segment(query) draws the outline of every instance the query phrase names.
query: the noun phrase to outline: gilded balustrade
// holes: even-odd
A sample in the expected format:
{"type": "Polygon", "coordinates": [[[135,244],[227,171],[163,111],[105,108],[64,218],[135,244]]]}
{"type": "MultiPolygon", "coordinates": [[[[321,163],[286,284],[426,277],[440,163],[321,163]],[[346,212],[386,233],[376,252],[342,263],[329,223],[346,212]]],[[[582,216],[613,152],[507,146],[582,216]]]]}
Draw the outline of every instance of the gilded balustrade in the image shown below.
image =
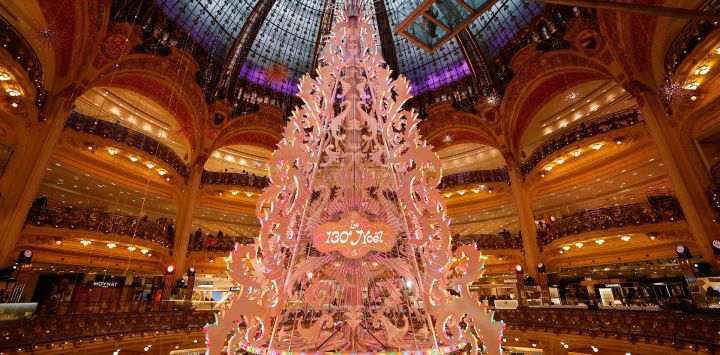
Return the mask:
{"type": "Polygon", "coordinates": [[[674,312],[615,311],[593,310],[555,309],[551,310],[539,309],[519,309],[515,310],[496,310],[495,319],[504,321],[509,329],[515,329],[523,331],[534,330],[552,332],[578,332],[594,337],[601,337],[614,336],[618,338],[625,338],[632,343],[639,341],[656,341],[662,344],[673,345],[678,348],[690,345],[696,346],[701,345],[712,349],[720,346],[720,318],[715,315],[707,314],[693,314],[674,312]]]}
{"type": "Polygon", "coordinates": [[[150,241],[164,247],[170,247],[172,243],[166,232],[166,226],[144,220],[137,217],[109,213],[95,209],[77,208],[68,208],[45,205],[32,205],[25,223],[39,226],[48,225],[58,228],[83,229],[90,231],[96,231],[140,238],[150,241]]]}
{"type": "Polygon", "coordinates": [[[684,218],[682,210],[676,198],[671,196],[653,199],[647,203],[622,205],[585,211],[564,217],[551,223],[547,227],[538,229],[538,241],[540,245],[547,245],[555,240],[569,235],[598,230],[603,230],[631,225],[639,225],[664,221],[673,222],[684,218]]]}

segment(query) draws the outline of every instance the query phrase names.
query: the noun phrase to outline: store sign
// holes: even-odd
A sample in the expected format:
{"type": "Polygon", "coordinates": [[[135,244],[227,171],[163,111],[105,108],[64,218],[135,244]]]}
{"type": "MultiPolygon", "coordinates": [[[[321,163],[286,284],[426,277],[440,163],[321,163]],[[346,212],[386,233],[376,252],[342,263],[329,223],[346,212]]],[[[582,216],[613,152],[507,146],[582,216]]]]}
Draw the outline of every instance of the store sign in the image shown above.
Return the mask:
{"type": "Polygon", "coordinates": [[[93,287],[108,288],[112,288],[117,287],[119,283],[116,281],[94,281],[93,283],[93,287]]]}
{"type": "Polygon", "coordinates": [[[630,287],[634,287],[634,284],[625,282],[626,283],[607,283],[602,286],[605,288],[617,288],[630,287]]]}
{"type": "Polygon", "coordinates": [[[339,252],[342,256],[353,259],[361,258],[371,251],[385,252],[391,250],[396,242],[396,233],[388,224],[381,222],[373,222],[358,213],[354,211],[337,222],[327,222],[316,229],[313,235],[313,246],[321,252],[326,253],[334,251],[339,252]]]}

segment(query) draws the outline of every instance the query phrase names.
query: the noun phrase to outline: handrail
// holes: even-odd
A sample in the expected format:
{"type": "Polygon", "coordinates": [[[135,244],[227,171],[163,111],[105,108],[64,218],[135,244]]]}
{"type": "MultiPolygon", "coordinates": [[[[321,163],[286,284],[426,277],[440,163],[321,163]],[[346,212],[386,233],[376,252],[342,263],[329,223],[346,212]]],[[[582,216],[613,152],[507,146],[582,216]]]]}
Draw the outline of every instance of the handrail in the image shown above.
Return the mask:
{"type": "Polygon", "coordinates": [[[47,100],[48,93],[44,88],[43,77],[44,77],[42,64],[33,48],[25,39],[4,17],[0,16],[0,31],[3,35],[0,38],[0,43],[11,55],[10,57],[17,61],[20,65],[27,73],[29,78],[36,87],[36,94],[35,105],[42,112],[47,100]]]}
{"type": "Polygon", "coordinates": [[[576,331],[582,333],[587,333],[590,337],[603,336],[614,336],[635,342],[643,338],[655,339],[661,344],[673,345],[678,348],[701,345],[713,348],[719,346],[720,317],[709,315],[666,312],[618,311],[592,310],[560,309],[547,310],[543,309],[518,309],[516,310],[495,310],[495,319],[503,321],[509,329],[518,329],[524,331],[529,329],[548,332],[561,332],[576,331]]]}
{"type": "Polygon", "coordinates": [[[463,172],[448,175],[442,177],[439,187],[442,189],[471,184],[498,182],[505,182],[509,181],[508,171],[507,167],[490,170],[479,170],[463,172]]]}
{"type": "Polygon", "coordinates": [[[37,350],[39,346],[56,342],[67,342],[73,345],[79,345],[86,339],[93,341],[101,338],[106,341],[111,337],[115,340],[119,340],[137,333],[165,331],[190,331],[200,332],[205,325],[214,321],[214,312],[210,311],[180,310],[173,311],[88,314],[79,314],[64,316],[41,316],[28,320],[0,322],[0,349],[12,349],[37,350]]]}
{"type": "Polygon", "coordinates": [[[41,225],[51,225],[56,228],[84,229],[90,231],[99,231],[105,233],[113,233],[126,236],[133,236],[150,241],[164,247],[170,247],[172,243],[167,234],[165,227],[136,217],[116,214],[91,209],[77,208],[69,208],[46,205],[32,205],[26,219],[26,224],[41,225]]]}
{"type": "Polygon", "coordinates": [[[569,126],[555,133],[539,146],[531,152],[527,159],[521,162],[521,170],[524,176],[531,172],[544,158],[565,147],[596,135],[627,127],[632,126],[642,121],[643,119],[638,107],[633,107],[628,109],[606,115],[593,119],[569,126]]]}
{"type": "Polygon", "coordinates": [[[110,138],[118,142],[144,151],[171,165],[180,176],[187,177],[189,173],[189,167],[172,149],[152,138],[132,129],[122,126],[118,123],[113,123],[89,116],[76,112],[72,112],[66,121],[66,126],[78,131],[80,131],[105,138],[110,138]]]}
{"type": "Polygon", "coordinates": [[[512,235],[508,233],[506,235],[494,234],[473,234],[453,237],[452,242],[453,247],[474,243],[478,250],[513,249],[522,249],[522,239],[520,235],[516,234],[512,235]]]}
{"type": "Polygon", "coordinates": [[[245,245],[250,245],[255,244],[255,240],[253,237],[241,236],[232,236],[224,235],[220,236],[216,235],[205,235],[193,233],[194,234],[190,234],[190,239],[188,249],[189,251],[200,252],[228,252],[234,250],[236,242],[245,245]]]}
{"type": "Polygon", "coordinates": [[[544,228],[538,229],[538,241],[540,245],[547,245],[555,240],[569,235],[598,230],[602,230],[630,225],[639,225],[664,221],[674,222],[684,218],[682,210],[676,198],[671,196],[652,199],[649,203],[622,205],[585,211],[571,215],[555,221],[544,228]]]}
{"type": "Polygon", "coordinates": [[[250,187],[258,189],[263,189],[269,185],[269,178],[246,173],[222,172],[213,172],[204,170],[201,179],[202,185],[229,185],[250,187]]]}
{"type": "MultiPolygon", "coordinates": [[[[714,30],[718,28],[718,24],[710,21],[702,20],[690,20],[678,34],[666,52],[664,63],[665,77],[670,80],[684,60],[693,50],[701,42],[714,30]]],[[[711,0],[704,3],[699,10],[712,12],[716,12],[720,11],[720,0],[711,0]]]]}

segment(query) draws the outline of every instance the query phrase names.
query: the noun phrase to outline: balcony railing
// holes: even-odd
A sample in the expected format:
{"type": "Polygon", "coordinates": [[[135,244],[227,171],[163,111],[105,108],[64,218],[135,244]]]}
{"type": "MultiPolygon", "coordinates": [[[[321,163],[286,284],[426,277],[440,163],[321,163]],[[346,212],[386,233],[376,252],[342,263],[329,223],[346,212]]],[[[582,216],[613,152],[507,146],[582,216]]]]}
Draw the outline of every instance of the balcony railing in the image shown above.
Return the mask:
{"type": "Polygon", "coordinates": [[[532,330],[563,333],[571,331],[585,333],[591,337],[610,336],[627,339],[632,343],[646,338],[653,339],[668,345],[673,345],[678,348],[701,345],[712,348],[720,346],[720,318],[715,315],[691,314],[668,312],[616,311],[560,309],[546,310],[519,309],[517,310],[496,310],[495,319],[503,321],[509,328],[523,331],[532,330]]]}
{"type": "Polygon", "coordinates": [[[205,235],[201,234],[199,235],[194,233],[190,235],[189,247],[189,251],[204,252],[228,252],[234,250],[235,244],[238,243],[246,245],[250,245],[256,243],[253,237],[218,235],[205,235]]]}
{"type": "Polygon", "coordinates": [[[470,171],[452,174],[442,177],[439,187],[442,189],[471,184],[479,184],[495,182],[505,182],[509,181],[508,168],[503,166],[503,168],[491,170],[482,170],[470,171]]]}
{"type": "Polygon", "coordinates": [[[119,124],[109,122],[74,112],[67,118],[66,127],[70,127],[75,130],[98,136],[105,138],[110,138],[122,144],[136,148],[146,152],[165,162],[174,168],[180,176],[187,177],[189,173],[189,167],[172,149],[154,139],[134,130],[124,127],[119,124]]]}
{"type": "Polygon", "coordinates": [[[75,208],[68,208],[45,205],[33,205],[28,214],[25,224],[42,225],[50,225],[57,228],[84,229],[90,231],[99,231],[105,233],[113,233],[131,237],[133,236],[147,240],[165,247],[169,247],[171,243],[163,226],[135,217],[104,212],[93,209],[75,208]]]}
{"type": "MultiPolygon", "coordinates": [[[[700,43],[714,30],[718,28],[718,23],[705,20],[690,20],[687,24],[680,32],[670,46],[665,56],[664,67],[667,78],[671,78],[675,73],[684,60],[693,50],[700,43]]],[[[716,12],[720,11],[720,0],[711,0],[706,2],[699,10],[711,12],[716,12]]]]}
{"type": "Polygon", "coordinates": [[[512,235],[508,233],[507,235],[489,234],[476,234],[453,237],[452,242],[454,247],[474,243],[479,250],[512,249],[522,249],[522,239],[520,235],[512,235]]]}
{"type": "Polygon", "coordinates": [[[546,157],[563,148],[596,135],[631,126],[636,124],[642,121],[642,117],[637,107],[614,113],[567,127],[556,133],[539,146],[532,151],[526,160],[521,163],[521,170],[524,175],[528,174],[546,157]]]}
{"type": "Polygon", "coordinates": [[[21,349],[29,351],[35,350],[53,343],[60,344],[67,342],[69,349],[73,345],[79,345],[82,341],[96,342],[100,343],[109,339],[118,340],[138,334],[173,331],[201,332],[203,326],[214,321],[214,313],[210,311],[178,310],[176,311],[145,312],[90,314],[79,314],[64,316],[39,316],[29,320],[24,320],[0,322],[0,349],[21,349]]]}
{"type": "Polygon", "coordinates": [[[8,51],[11,58],[18,62],[21,68],[25,69],[29,78],[36,87],[36,91],[35,106],[42,112],[46,104],[48,93],[44,88],[43,77],[44,77],[42,64],[33,48],[19,32],[4,18],[0,15],[0,31],[3,35],[0,38],[0,43],[4,49],[8,51]]]}
{"type": "Polygon", "coordinates": [[[205,171],[204,171],[201,179],[203,185],[227,185],[251,187],[253,188],[262,189],[269,185],[269,179],[265,177],[252,174],[244,173],[216,172],[205,171]]]}
{"type": "Polygon", "coordinates": [[[655,199],[648,203],[624,205],[585,211],[564,217],[554,222],[543,229],[538,229],[538,240],[541,245],[546,245],[557,239],[570,235],[599,230],[666,221],[673,222],[684,218],[682,210],[676,198],[669,196],[655,199]]]}

